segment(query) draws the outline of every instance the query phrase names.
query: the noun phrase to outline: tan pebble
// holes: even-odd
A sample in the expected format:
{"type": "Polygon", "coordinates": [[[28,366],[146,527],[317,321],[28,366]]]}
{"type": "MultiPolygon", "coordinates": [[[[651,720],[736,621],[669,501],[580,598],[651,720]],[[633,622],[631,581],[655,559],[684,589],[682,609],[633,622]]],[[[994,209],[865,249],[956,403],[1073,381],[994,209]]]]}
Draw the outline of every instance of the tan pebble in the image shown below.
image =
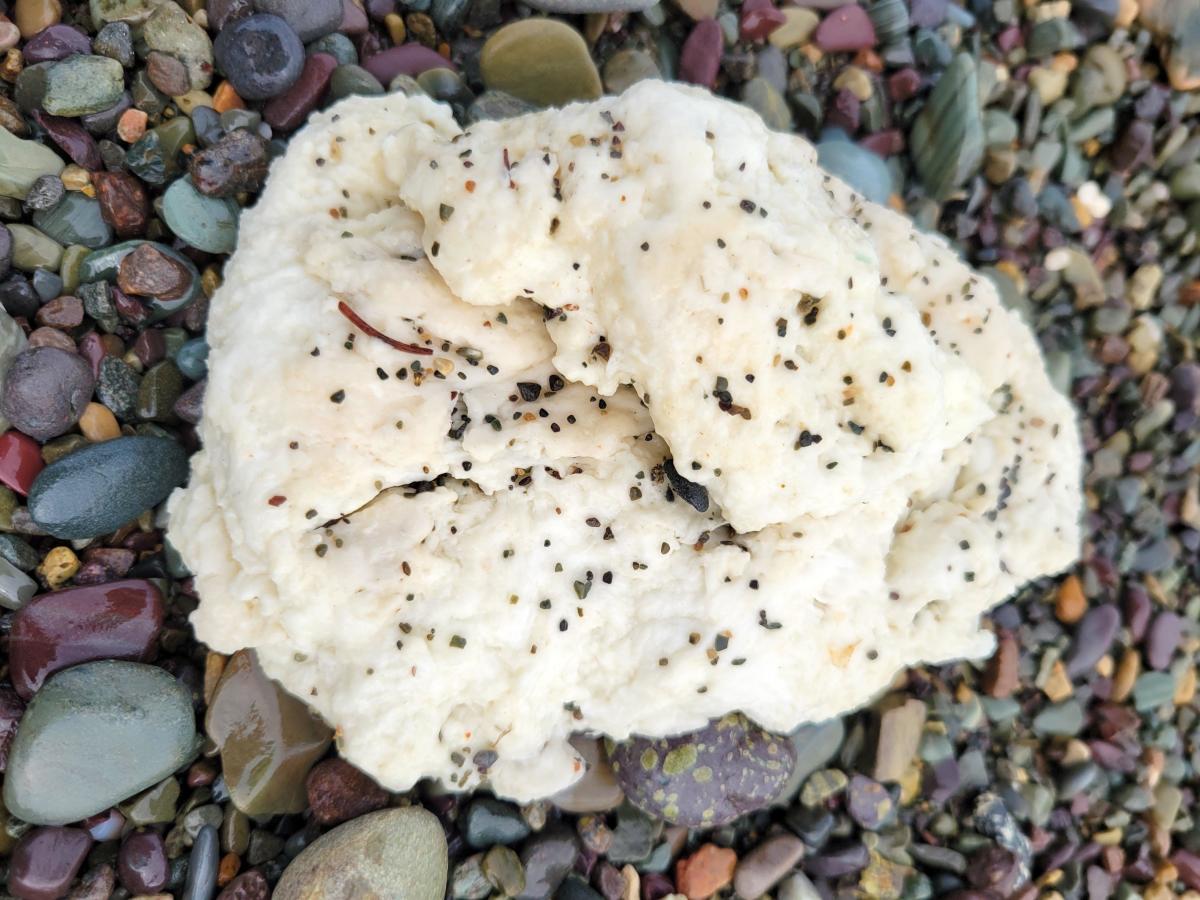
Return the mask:
{"type": "Polygon", "coordinates": [[[1076,738],[1068,739],[1060,764],[1065,767],[1072,766],[1090,761],[1092,755],[1090,749],[1087,744],[1076,738]]]}
{"type": "Polygon", "coordinates": [[[1055,614],[1060,621],[1066,624],[1072,624],[1078,622],[1083,616],[1087,608],[1087,601],[1079,578],[1072,574],[1063,580],[1059,586],[1056,598],[1055,614]]]}
{"type": "Polygon", "coordinates": [[[59,546],[51,549],[39,565],[37,571],[51,588],[56,588],[70,580],[80,570],[80,561],[72,549],[64,546],[59,546]]]}
{"type": "Polygon", "coordinates": [[[22,52],[16,48],[12,48],[5,52],[3,61],[0,65],[0,78],[2,78],[10,83],[14,84],[24,67],[22,52]]]}
{"type": "Polygon", "coordinates": [[[7,19],[0,18],[0,50],[6,51],[16,46],[20,39],[20,32],[16,25],[7,19]]]}
{"type": "Polygon", "coordinates": [[[900,791],[900,801],[901,805],[907,806],[919,798],[921,794],[922,768],[920,761],[913,761],[899,778],[900,791]]]}
{"type": "Polygon", "coordinates": [[[793,7],[785,7],[780,10],[785,17],[785,22],[769,36],[768,40],[774,46],[783,50],[787,50],[807,42],[815,30],[820,20],[816,12],[808,9],[793,7]]]}
{"type": "Polygon", "coordinates": [[[148,116],[144,111],[134,108],[130,108],[123,113],[118,121],[117,130],[118,137],[123,141],[131,144],[140,139],[145,133],[148,120],[148,116]]]}
{"type": "Polygon", "coordinates": [[[1103,846],[1114,847],[1119,846],[1123,836],[1123,829],[1119,828],[1113,828],[1105,831],[1093,833],[1090,839],[1103,846]]]}
{"type": "Polygon", "coordinates": [[[621,896],[621,900],[639,900],[640,893],[640,878],[636,869],[631,864],[627,864],[621,869],[621,874],[624,881],[624,889],[621,896]]]}
{"type": "Polygon", "coordinates": [[[870,99],[873,94],[874,89],[872,81],[868,74],[862,69],[854,66],[849,66],[842,70],[833,83],[837,90],[847,89],[858,100],[864,102],[870,99]]]}
{"type": "Polygon", "coordinates": [[[91,173],[87,170],[75,164],[68,164],[59,175],[65,188],[72,191],[81,191],[85,188],[91,185],[91,173]]]}
{"type": "Polygon", "coordinates": [[[1173,699],[1173,703],[1178,706],[1183,706],[1191,703],[1196,694],[1197,682],[1197,672],[1195,666],[1187,666],[1177,684],[1173,699]]]}
{"type": "Polygon", "coordinates": [[[22,37],[28,39],[51,25],[56,24],[61,20],[62,8],[59,0],[16,0],[13,10],[13,17],[22,37]]]}
{"type": "Polygon", "coordinates": [[[201,273],[201,287],[206,297],[211,298],[221,284],[221,276],[217,269],[213,266],[209,266],[201,273]]]}
{"type": "Polygon", "coordinates": [[[393,12],[387,14],[384,19],[385,26],[393,43],[397,45],[404,43],[407,30],[403,18],[398,14],[393,12]]]}
{"type": "Polygon", "coordinates": [[[1063,96],[1067,87],[1068,77],[1066,72],[1046,67],[1037,66],[1030,70],[1027,80],[1029,84],[1038,94],[1043,106],[1047,106],[1055,102],[1063,96]]]}
{"type": "Polygon", "coordinates": [[[717,0],[677,0],[679,8],[690,18],[694,21],[699,21],[716,16],[718,5],[717,0]]]}
{"type": "Polygon", "coordinates": [[[140,358],[131,350],[128,350],[122,358],[122,361],[139,374],[143,372],[145,368],[140,358]]]}
{"type": "Polygon", "coordinates": [[[1117,16],[1114,21],[1115,27],[1124,28],[1128,28],[1136,20],[1140,10],[1138,0],[1119,0],[1117,16]]]}
{"type": "Polygon", "coordinates": [[[88,440],[97,443],[113,439],[120,436],[120,427],[114,415],[107,407],[95,402],[90,402],[85,409],[79,421],[80,430],[88,440]]]}
{"type": "Polygon", "coordinates": [[[1143,752],[1142,756],[1146,765],[1145,780],[1148,787],[1152,789],[1157,787],[1165,767],[1165,753],[1158,747],[1146,747],[1143,752]]]}
{"type": "Polygon", "coordinates": [[[173,100],[183,113],[190,116],[193,111],[199,107],[205,107],[212,108],[214,105],[213,97],[206,92],[201,90],[191,90],[184,94],[174,97],[173,100]]]}
{"type": "Polygon", "coordinates": [[[1061,660],[1056,660],[1053,665],[1049,676],[1042,690],[1051,701],[1056,703],[1066,699],[1073,694],[1073,686],[1064,666],[1061,660]]]}
{"type": "Polygon", "coordinates": [[[1105,654],[1096,664],[1095,670],[1101,677],[1110,678],[1115,670],[1115,663],[1111,654],[1105,654]]]}
{"type": "Polygon", "coordinates": [[[1118,666],[1113,682],[1111,700],[1116,703],[1124,702],[1130,694],[1141,669],[1141,663],[1139,653],[1134,649],[1130,648],[1125,651],[1118,666]]]}

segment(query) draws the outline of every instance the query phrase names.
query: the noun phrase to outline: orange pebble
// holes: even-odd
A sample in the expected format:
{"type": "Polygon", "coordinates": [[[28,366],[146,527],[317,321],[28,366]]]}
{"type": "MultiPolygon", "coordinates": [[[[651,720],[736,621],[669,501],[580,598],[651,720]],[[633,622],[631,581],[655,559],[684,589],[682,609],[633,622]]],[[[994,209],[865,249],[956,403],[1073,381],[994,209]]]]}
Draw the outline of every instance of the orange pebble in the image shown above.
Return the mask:
{"type": "Polygon", "coordinates": [[[213,95],[213,108],[216,112],[221,113],[233,109],[245,109],[244,101],[228,81],[223,81],[217,88],[213,95]]]}
{"type": "Polygon", "coordinates": [[[692,855],[678,862],[676,868],[676,882],[678,891],[691,900],[704,900],[732,882],[734,871],[738,861],[736,853],[730,849],[718,847],[710,843],[702,846],[692,855]]]}
{"type": "Polygon", "coordinates": [[[117,133],[121,140],[131,144],[141,138],[146,132],[148,117],[145,112],[136,108],[130,108],[121,115],[117,125],[117,133]]]}
{"type": "Polygon", "coordinates": [[[217,883],[222,887],[229,883],[239,873],[241,861],[239,857],[235,854],[231,852],[224,855],[221,859],[219,865],[217,883]]]}
{"type": "Polygon", "coordinates": [[[1055,611],[1056,616],[1062,623],[1071,624],[1079,621],[1086,611],[1088,604],[1079,578],[1073,574],[1066,577],[1060,585],[1057,593],[1055,611]]]}
{"type": "Polygon", "coordinates": [[[95,402],[89,402],[79,421],[80,430],[89,441],[96,442],[101,442],[113,439],[120,436],[120,427],[114,415],[107,407],[95,402]]]}

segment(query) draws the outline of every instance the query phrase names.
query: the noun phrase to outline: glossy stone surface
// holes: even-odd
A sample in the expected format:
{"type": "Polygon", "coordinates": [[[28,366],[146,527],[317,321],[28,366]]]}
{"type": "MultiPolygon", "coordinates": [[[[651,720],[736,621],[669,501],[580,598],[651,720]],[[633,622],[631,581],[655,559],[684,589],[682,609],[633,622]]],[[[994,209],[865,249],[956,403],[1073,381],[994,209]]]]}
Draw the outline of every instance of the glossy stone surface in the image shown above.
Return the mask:
{"type": "Polygon", "coordinates": [[[93,843],[86,831],[76,828],[47,827],[34,829],[25,834],[14,850],[9,866],[8,890],[23,900],[57,900],[65,895],[68,887],[81,867],[93,843]]]}
{"type": "Polygon", "coordinates": [[[32,438],[20,432],[11,430],[0,436],[0,482],[22,495],[27,495],[36,477],[44,467],[40,445],[32,438]]]}
{"type": "Polygon", "coordinates": [[[149,658],[162,625],[164,613],[162,594],[153,583],[143,580],[124,580],[98,585],[66,589],[36,597],[14,615],[9,645],[10,676],[18,693],[25,699],[31,697],[52,674],[73,665],[97,659],[145,660],[149,658]]]}
{"type": "Polygon", "coordinates": [[[118,872],[122,885],[131,893],[137,895],[158,893],[167,885],[170,875],[170,867],[163,838],[155,832],[148,831],[131,834],[122,844],[117,858],[118,872]]]}
{"type": "Polygon", "coordinates": [[[332,737],[332,731],[299,700],[289,694],[264,674],[252,652],[240,651],[229,659],[210,704],[206,719],[206,732],[220,750],[226,785],[236,807],[249,816],[258,816],[300,812],[306,804],[305,777],[312,766],[324,754],[332,737]]]}
{"type": "Polygon", "coordinates": [[[86,663],[56,674],[45,684],[30,703],[13,742],[4,783],[5,806],[21,819],[38,824],[61,824],[78,821],[110,807],[157,782],[183,765],[195,753],[196,737],[190,692],[162,669],[139,663],[108,660],[86,663]]]}

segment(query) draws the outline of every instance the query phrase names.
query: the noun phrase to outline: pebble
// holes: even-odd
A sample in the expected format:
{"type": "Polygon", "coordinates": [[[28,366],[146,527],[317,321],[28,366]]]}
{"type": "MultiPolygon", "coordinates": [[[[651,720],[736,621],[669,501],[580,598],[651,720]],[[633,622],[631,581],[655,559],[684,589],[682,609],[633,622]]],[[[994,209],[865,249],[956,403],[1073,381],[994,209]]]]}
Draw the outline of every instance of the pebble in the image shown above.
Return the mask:
{"type": "Polygon", "coordinates": [[[302,42],[307,43],[337,30],[342,19],[343,9],[341,0],[254,0],[254,7],[257,12],[272,14],[282,18],[296,33],[302,42]]]}
{"type": "Polygon", "coordinates": [[[23,496],[28,494],[34,480],[43,467],[40,447],[37,441],[18,431],[9,431],[0,437],[0,482],[23,496]]]}
{"type": "Polygon", "coordinates": [[[32,218],[35,225],[45,234],[62,245],[81,245],[91,249],[97,249],[111,242],[113,235],[111,228],[104,220],[99,202],[79,192],[72,191],[67,193],[60,202],[50,209],[37,211],[32,218]]]}
{"type": "Polygon", "coordinates": [[[12,265],[18,270],[31,273],[39,269],[56,271],[60,268],[64,251],[62,245],[32,226],[14,223],[7,225],[13,241],[12,256],[12,265]]]}
{"type": "Polygon", "coordinates": [[[84,32],[74,26],[55,24],[44,29],[28,41],[22,49],[22,55],[26,64],[60,60],[75,54],[89,54],[92,50],[92,42],[84,32]]]}
{"type": "Polygon", "coordinates": [[[0,560],[0,607],[12,610],[18,610],[26,604],[37,592],[37,584],[23,572],[7,560],[0,560]]]}
{"type": "Polygon", "coordinates": [[[181,62],[185,67],[191,89],[203,91],[212,81],[214,54],[214,47],[206,31],[190,20],[186,14],[176,3],[159,3],[141,28],[141,36],[147,48],[167,55],[181,62]]]}
{"type": "Polygon", "coordinates": [[[786,16],[769,0],[745,0],[741,8],[739,20],[740,34],[743,40],[764,41],[786,21],[786,16]]]}
{"type": "Polygon", "coordinates": [[[435,816],[420,807],[407,807],[371,813],[334,828],[304,849],[285,870],[272,895],[273,900],[315,900],[343,896],[384,896],[398,900],[439,900],[444,896],[447,879],[447,847],[442,827],[435,816]]]}
{"type": "Polygon", "coordinates": [[[1145,713],[1158,709],[1173,699],[1175,691],[1175,678],[1168,672],[1152,672],[1144,672],[1138,676],[1134,684],[1132,694],[1134,706],[1139,712],[1145,713]]]}
{"type": "Polygon", "coordinates": [[[154,86],[165,94],[173,97],[185,94],[190,90],[190,81],[187,71],[182,62],[173,57],[158,51],[151,51],[148,55],[146,61],[146,75],[154,86]]]}
{"type": "Polygon", "coordinates": [[[1051,704],[1045,707],[1034,717],[1031,726],[1035,733],[1044,735],[1061,736],[1074,736],[1083,728],[1083,711],[1077,699],[1071,699],[1060,703],[1051,704]]]}
{"type": "Polygon", "coordinates": [[[58,175],[65,165],[61,158],[45,145],[31,140],[22,140],[4,128],[0,128],[0,195],[23,201],[40,177],[51,175],[58,175]]]}
{"type": "Polygon", "coordinates": [[[296,34],[281,17],[267,14],[256,14],[229,24],[219,33],[213,46],[216,62],[240,96],[248,100],[264,100],[281,94],[294,84],[301,74],[304,62],[304,48],[296,34]]]}
{"type": "MultiPolygon", "coordinates": [[[[316,106],[328,87],[332,75],[339,64],[339,59],[326,52],[311,52],[311,48],[299,78],[287,91],[275,97],[263,108],[263,119],[274,128],[283,131],[289,131],[298,127],[316,106]]],[[[255,170],[261,165],[261,172],[253,186],[242,190],[257,189],[265,176],[267,161],[264,142],[261,151],[257,151],[251,160],[247,160],[255,170]],[[261,163],[256,160],[261,154],[261,163]]],[[[204,193],[214,196],[222,196],[206,188],[197,176],[196,154],[192,159],[191,170],[198,188],[204,193]]],[[[220,166],[221,171],[230,172],[236,164],[233,159],[220,166]]],[[[236,131],[227,136],[244,135],[261,140],[247,131],[236,131]]],[[[352,59],[340,60],[344,64],[353,64],[358,61],[356,56],[352,59]]]]}
{"type": "Polygon", "coordinates": [[[236,246],[239,208],[234,200],[206,195],[197,190],[189,176],[177,180],[168,187],[162,198],[162,213],[164,221],[180,239],[197,249],[216,254],[231,253],[236,246]]]}
{"type": "Polygon", "coordinates": [[[869,15],[861,6],[852,3],[843,6],[827,14],[817,27],[812,37],[819,48],[826,52],[856,51],[873,47],[876,43],[875,28],[869,15]]]}
{"type": "Polygon", "coordinates": [[[830,135],[822,138],[817,147],[819,164],[828,172],[840,178],[869,200],[879,203],[886,203],[893,190],[892,177],[885,162],[880,156],[853,143],[843,136],[830,135]]]}
{"type": "Polygon", "coordinates": [[[31,38],[46,28],[59,22],[61,17],[62,9],[60,0],[15,0],[12,9],[13,19],[19,30],[22,37],[31,38]]]}
{"type": "Polygon", "coordinates": [[[804,843],[792,835],[781,833],[767,839],[748,853],[738,862],[733,881],[734,890],[740,897],[754,900],[774,888],[803,858],[805,851],[804,843]]]}
{"type": "Polygon", "coordinates": [[[822,896],[817,889],[805,874],[801,872],[797,872],[788,877],[780,886],[776,894],[776,900],[819,900],[822,896]]]}
{"type": "Polygon", "coordinates": [[[5,378],[0,399],[0,410],[12,424],[26,434],[42,442],[63,434],[77,423],[92,394],[94,381],[90,368],[84,360],[76,354],[49,347],[24,350],[14,358],[5,378]]]}
{"type": "Polygon", "coordinates": [[[206,825],[197,834],[188,860],[187,877],[180,900],[210,900],[214,893],[217,885],[220,853],[217,829],[211,825],[206,825]]]}
{"type": "Polygon", "coordinates": [[[910,697],[906,699],[897,698],[893,701],[882,704],[880,713],[879,734],[876,749],[873,776],[876,781],[900,781],[916,755],[923,732],[926,718],[926,706],[922,701],[910,697]]]}
{"type": "Polygon", "coordinates": [[[543,900],[552,896],[564,879],[573,869],[579,850],[578,842],[573,832],[563,825],[553,825],[540,832],[525,843],[520,852],[520,860],[525,876],[525,886],[517,900],[543,900]]]}
{"type": "Polygon", "coordinates": [[[486,796],[480,796],[471,801],[460,821],[460,829],[469,845],[478,849],[483,849],[496,844],[516,844],[529,835],[530,829],[522,818],[518,809],[511,804],[486,796]]]}
{"type": "Polygon", "coordinates": [[[552,803],[565,811],[575,813],[591,813],[606,812],[620,806],[624,799],[624,794],[613,773],[606,756],[603,740],[580,737],[573,737],[570,742],[582,758],[585,766],[584,773],[574,784],[550,798],[552,803]]]}
{"type": "Polygon", "coordinates": [[[799,7],[787,6],[781,9],[784,19],[780,27],[773,31],[768,38],[770,44],[783,50],[788,50],[806,43],[812,36],[821,20],[818,14],[809,9],[799,7]]]}
{"type": "Polygon", "coordinates": [[[1176,650],[1182,640],[1185,622],[1178,614],[1165,610],[1155,616],[1145,636],[1145,660],[1151,668],[1157,670],[1165,670],[1170,666],[1176,650]]]}
{"type": "Polygon", "coordinates": [[[9,664],[12,683],[20,696],[27,701],[52,674],[83,662],[101,659],[145,660],[149,658],[156,644],[164,617],[163,597],[153,583],[143,580],[128,580],[62,590],[34,598],[13,616],[9,645],[9,664]]]}
{"type": "Polygon", "coordinates": [[[92,40],[92,52],[116,60],[125,68],[132,67],[136,61],[133,44],[133,34],[129,24],[125,22],[111,22],[101,27],[92,40]]]}
{"type": "Polygon", "coordinates": [[[704,900],[732,882],[738,859],[736,853],[732,850],[707,843],[690,856],[680,860],[676,866],[676,885],[679,892],[683,894],[690,900],[704,900]]]}
{"type": "Polygon", "coordinates": [[[332,736],[330,729],[299,700],[287,693],[265,675],[251,652],[241,651],[229,659],[209,705],[205,726],[206,733],[220,751],[225,784],[236,807],[247,815],[252,817],[301,812],[306,804],[305,776],[328,747],[332,736]]]}
{"type": "Polygon", "coordinates": [[[1107,652],[1115,639],[1121,623],[1120,610],[1114,604],[1106,604],[1089,609],[1080,622],[1071,645],[1064,657],[1064,662],[1068,676],[1074,678],[1090,671],[1107,652]]]}
{"type": "Polygon", "coordinates": [[[532,0],[528,5],[543,12],[559,15],[579,15],[640,12],[653,6],[657,0],[532,0]]]}
{"type": "Polygon", "coordinates": [[[366,774],[342,759],[332,758],[318,763],[310,772],[306,781],[306,796],[315,820],[322,825],[334,825],[383,808],[388,804],[390,795],[366,774]]]}
{"type": "Polygon", "coordinates": [[[779,90],[765,78],[760,76],[751,79],[743,85],[741,99],[744,104],[758,112],[767,126],[776,131],[788,132],[792,129],[793,117],[786,100],[779,90]]]}
{"type": "Polygon", "coordinates": [[[53,900],[65,895],[69,886],[84,863],[93,842],[87,832],[77,828],[46,827],[32,829],[23,836],[12,852],[8,874],[8,890],[22,900],[53,900]]]}
{"type": "Polygon", "coordinates": [[[165,845],[161,836],[152,830],[133,833],[123,841],[117,856],[118,874],[122,885],[133,895],[158,893],[167,886],[171,874],[165,845]]]}
{"type": "Polygon", "coordinates": [[[103,219],[114,231],[117,237],[126,238],[143,235],[150,217],[150,206],[146,191],[138,179],[125,172],[98,172],[92,177],[103,219]]]}
{"type": "Polygon", "coordinates": [[[724,48],[724,36],[718,23],[711,18],[696,23],[685,40],[680,51],[678,74],[679,80],[712,89],[715,85],[724,48]]]}
{"type": "Polygon", "coordinates": [[[377,78],[361,66],[349,64],[336,67],[329,79],[328,93],[331,101],[342,99],[351,96],[373,96],[382,95],[386,90],[377,78]]]}
{"type": "Polygon", "coordinates": [[[481,870],[487,880],[497,892],[499,896],[515,896],[525,889],[525,874],[518,855],[506,846],[495,846],[485,853],[481,863],[481,870]]]}
{"type": "Polygon", "coordinates": [[[363,68],[370,73],[383,84],[390,84],[398,75],[406,75],[414,77],[430,69],[447,67],[454,68],[453,63],[434,50],[417,43],[409,43],[387,49],[366,58],[362,63],[363,68]]]}
{"type": "Polygon", "coordinates": [[[29,495],[29,511],[34,521],[47,532],[61,538],[89,538],[112,531],[163,501],[171,491],[185,481],[188,473],[187,457],[182,447],[175,441],[160,437],[132,436],[84,447],[46,467],[38,476],[29,495]]]}
{"type": "Polygon", "coordinates": [[[914,122],[909,139],[915,165],[931,195],[939,199],[944,198],[978,170],[983,160],[984,132],[978,93],[978,83],[975,60],[968,54],[960,52],[942,75],[929,99],[914,122]]]}
{"type": "Polygon", "coordinates": [[[124,71],[120,63],[106,57],[91,55],[75,55],[49,65],[45,74],[45,92],[40,103],[45,111],[53,115],[69,117],[99,112],[110,107],[118,101],[124,88],[124,71]]]}
{"type": "Polygon", "coordinates": [[[615,745],[608,751],[614,772],[628,799],[642,810],[674,824],[711,827],[727,823],[738,816],[770,804],[784,787],[795,764],[795,751],[790,741],[766,732],[738,713],[711,722],[707,727],[694,733],[658,740],[635,738],[615,745]]]}
{"type": "Polygon", "coordinates": [[[13,742],[4,784],[4,806],[24,820],[38,824],[61,824],[80,820],[104,810],[159,781],[185,763],[194,752],[196,740],[190,692],[163,669],[139,663],[107,660],[76,665],[51,677],[31,701],[13,742]]]}
{"type": "Polygon", "coordinates": [[[563,22],[540,17],[506,24],[489,38],[480,52],[479,65],[484,84],[490,89],[499,90],[538,106],[559,106],[573,101],[597,99],[602,93],[601,78],[581,35],[563,22]]]}
{"type": "Polygon", "coordinates": [[[268,900],[271,894],[270,886],[265,876],[259,870],[250,870],[234,878],[218,895],[217,900],[268,900]]]}

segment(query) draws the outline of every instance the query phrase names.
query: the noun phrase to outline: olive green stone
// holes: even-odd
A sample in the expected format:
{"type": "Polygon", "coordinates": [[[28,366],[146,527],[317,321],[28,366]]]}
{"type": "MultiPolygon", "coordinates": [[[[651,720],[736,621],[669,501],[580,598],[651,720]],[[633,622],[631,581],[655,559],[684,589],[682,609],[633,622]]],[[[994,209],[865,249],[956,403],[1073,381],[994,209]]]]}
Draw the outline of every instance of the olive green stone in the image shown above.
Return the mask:
{"type": "Polygon", "coordinates": [[[1081,64],[1074,73],[1072,93],[1078,113],[1090,108],[1114,103],[1124,94],[1127,82],[1125,62],[1113,48],[1106,44],[1097,44],[1089,48],[1081,64]]]}
{"type": "Polygon", "coordinates": [[[748,80],[743,86],[741,98],[743,103],[758,112],[767,126],[773,130],[786,132],[791,131],[793,123],[792,114],[784,97],[767,79],[759,76],[748,80]]]}
{"type": "Polygon", "coordinates": [[[420,807],[406,807],[370,813],[339,826],[320,837],[301,852],[285,870],[272,895],[273,900],[350,900],[354,898],[385,897],[395,900],[442,900],[446,891],[448,850],[443,830],[435,815],[420,807]]]}
{"type": "Polygon", "coordinates": [[[41,453],[44,463],[50,465],[62,459],[85,446],[89,445],[89,441],[81,434],[68,434],[48,442],[42,446],[41,453]]]}
{"type": "Polygon", "coordinates": [[[1177,170],[1171,178],[1169,187],[1172,197],[1180,201],[1188,201],[1200,198],[1200,162],[1191,162],[1177,170]]]}
{"type": "Polygon", "coordinates": [[[377,78],[365,69],[355,64],[345,64],[337,67],[331,75],[328,91],[330,101],[356,95],[372,96],[384,93],[384,88],[377,78]]]}
{"type": "Polygon", "coordinates": [[[1080,46],[1084,41],[1077,27],[1068,18],[1053,18],[1033,26],[1026,44],[1026,48],[1030,57],[1041,57],[1080,46]]]}
{"type": "Polygon", "coordinates": [[[971,54],[961,53],[955,58],[939,80],[927,103],[917,117],[911,131],[910,144],[916,167],[930,194],[937,199],[944,199],[979,169],[983,159],[985,138],[978,94],[976,64],[971,54]]]}
{"type": "Polygon", "coordinates": [[[121,806],[121,810],[132,825],[139,826],[174,821],[181,791],[179,783],[174,777],[169,777],[121,806]]]}
{"type": "Polygon", "coordinates": [[[97,55],[75,55],[54,63],[46,72],[46,90],[42,103],[46,112],[62,116],[78,116],[102,111],[111,107],[120,99],[124,86],[124,69],[118,61],[97,55]]]}
{"type": "Polygon", "coordinates": [[[53,208],[36,211],[33,216],[33,224],[50,237],[64,245],[82,245],[86,248],[96,249],[104,246],[112,240],[112,228],[103,220],[100,202],[79,192],[69,190],[53,208]]]}
{"type": "Polygon", "coordinates": [[[12,265],[21,271],[30,272],[38,268],[57,271],[63,257],[63,247],[51,238],[32,226],[16,223],[7,225],[12,237],[12,265]]]}
{"type": "Polygon", "coordinates": [[[231,804],[226,807],[220,829],[220,841],[222,849],[226,852],[231,852],[241,856],[245,854],[249,846],[250,834],[250,821],[248,817],[231,804]]]}
{"type": "Polygon", "coordinates": [[[605,88],[611,93],[618,94],[639,81],[661,78],[661,73],[652,55],[640,49],[623,49],[613,54],[604,65],[603,80],[605,88]]]}
{"type": "Polygon", "coordinates": [[[209,86],[212,80],[213,64],[213,49],[211,40],[204,29],[190,21],[186,13],[174,3],[165,3],[153,11],[143,26],[142,36],[147,48],[167,54],[181,61],[187,69],[191,90],[203,90],[209,86]]]}
{"type": "Polygon", "coordinates": [[[174,363],[168,360],[152,367],[142,378],[138,394],[137,414],[139,418],[148,421],[169,423],[177,420],[172,409],[184,388],[182,375],[174,363]]]}
{"type": "Polygon", "coordinates": [[[63,282],[63,293],[73,295],[80,283],[79,274],[83,261],[91,251],[90,247],[80,244],[73,244],[65,248],[59,270],[59,274],[63,282]]]}
{"type": "Polygon", "coordinates": [[[305,778],[312,765],[322,757],[331,740],[331,730],[298,699],[289,694],[265,675],[251,651],[240,651],[230,659],[218,684],[207,714],[206,732],[220,750],[225,782],[235,805],[248,816],[255,817],[300,812],[306,805],[305,778]]]}
{"type": "Polygon", "coordinates": [[[154,10],[170,0],[90,0],[90,9],[93,22],[99,27],[114,21],[124,21],[133,24],[139,24],[145,22],[154,10]]]}
{"type": "Polygon", "coordinates": [[[237,203],[233,199],[212,197],[200,193],[194,186],[189,175],[172,182],[162,198],[162,217],[170,229],[184,242],[206,252],[220,254],[232,252],[236,246],[239,210],[237,203]]]}
{"type": "Polygon", "coordinates": [[[163,669],[140,663],[107,660],[82,664],[52,676],[30,701],[12,744],[3,788],[6,807],[21,819],[36,824],[60,825],[92,816],[162,780],[192,758],[197,745],[190,691],[163,669]]]}
{"type": "Polygon", "coordinates": [[[481,864],[481,869],[486,879],[503,897],[516,897],[525,889],[526,881],[524,869],[516,852],[506,846],[494,846],[485,854],[481,864]]]}
{"type": "Polygon", "coordinates": [[[35,181],[43,175],[58,175],[65,166],[63,160],[48,147],[35,141],[18,138],[5,129],[0,128],[0,196],[23,200],[35,181]]]}
{"type": "Polygon", "coordinates": [[[12,518],[13,514],[19,505],[19,501],[15,493],[6,486],[0,485],[0,529],[9,530],[12,528],[12,518]]]}
{"type": "Polygon", "coordinates": [[[458,73],[446,68],[434,68],[421,73],[416,80],[425,93],[437,100],[451,103],[470,104],[474,99],[474,95],[458,73]]]}
{"type": "MultiPolygon", "coordinates": [[[[11,363],[20,352],[25,349],[27,343],[24,331],[10,315],[0,309],[0,391],[2,391],[4,382],[11,363]]],[[[11,423],[4,416],[0,414],[0,433],[7,431],[11,423]]]]}
{"type": "Polygon", "coordinates": [[[486,87],[505,92],[539,106],[559,106],[575,101],[597,99],[602,93],[601,79],[584,40],[577,31],[560,21],[544,18],[531,18],[506,25],[494,33],[483,46],[480,56],[480,71],[486,87]]]}
{"type": "Polygon", "coordinates": [[[28,115],[41,108],[47,85],[47,72],[56,63],[49,61],[28,66],[19,75],[15,85],[13,97],[21,110],[28,115]]]}

